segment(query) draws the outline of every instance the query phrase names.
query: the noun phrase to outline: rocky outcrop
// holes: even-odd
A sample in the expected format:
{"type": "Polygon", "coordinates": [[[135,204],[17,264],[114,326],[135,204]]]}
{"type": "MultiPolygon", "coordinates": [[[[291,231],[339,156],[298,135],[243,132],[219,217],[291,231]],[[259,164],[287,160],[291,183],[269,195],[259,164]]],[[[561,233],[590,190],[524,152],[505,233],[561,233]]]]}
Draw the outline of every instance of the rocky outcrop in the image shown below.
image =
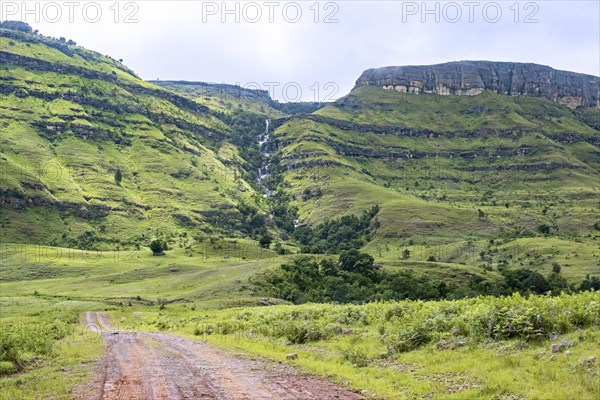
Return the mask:
{"type": "Polygon", "coordinates": [[[23,32],[27,33],[31,33],[34,31],[33,30],[30,25],[24,22],[20,21],[11,21],[7,20],[7,21],[0,22],[0,28],[10,30],[23,32]]]}
{"type": "MultiPolygon", "coordinates": [[[[98,204],[80,203],[56,201],[41,197],[31,197],[23,194],[12,189],[2,189],[0,192],[0,207],[4,207],[16,209],[22,209],[32,207],[41,207],[62,212],[69,212],[77,217],[89,220],[107,217],[111,210],[109,206],[98,204]]],[[[111,209],[114,211],[118,210],[116,207],[111,209]]]]}
{"type": "MultiPolygon", "coordinates": [[[[136,95],[143,95],[154,96],[170,102],[178,107],[192,112],[204,114],[212,114],[209,108],[182,96],[159,88],[148,87],[134,83],[124,81],[118,79],[116,74],[112,74],[73,65],[54,63],[39,59],[24,56],[4,51],[0,51],[0,64],[12,65],[24,68],[29,70],[53,72],[66,75],[70,74],[89,79],[106,81],[116,85],[136,95]]],[[[68,99],[77,102],[78,98],[68,99]]],[[[2,93],[6,93],[6,89],[2,89],[2,93]]]]}
{"type": "Polygon", "coordinates": [[[600,108],[600,78],[596,76],[557,70],[547,66],[528,63],[477,61],[459,61],[427,66],[393,66],[366,70],[357,81],[355,88],[363,86],[373,86],[411,93],[434,93],[442,95],[475,95],[487,90],[511,96],[523,95],[547,98],[572,108],[583,106],[600,108]]]}

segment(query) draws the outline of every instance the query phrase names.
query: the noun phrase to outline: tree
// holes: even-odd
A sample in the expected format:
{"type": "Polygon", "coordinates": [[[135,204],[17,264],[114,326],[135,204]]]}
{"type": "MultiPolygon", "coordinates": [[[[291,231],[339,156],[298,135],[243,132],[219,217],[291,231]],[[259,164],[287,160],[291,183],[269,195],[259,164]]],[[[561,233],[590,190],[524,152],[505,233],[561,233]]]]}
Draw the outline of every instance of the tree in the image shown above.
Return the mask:
{"type": "Polygon", "coordinates": [[[552,266],[552,272],[557,274],[561,272],[561,265],[556,262],[554,262],[552,266]]]}
{"type": "Polygon", "coordinates": [[[153,255],[163,255],[165,251],[169,250],[168,249],[168,246],[166,242],[162,240],[158,239],[156,239],[151,242],[149,247],[153,253],[153,255]]]}
{"type": "Polygon", "coordinates": [[[408,249],[404,249],[402,255],[403,255],[403,259],[405,259],[406,260],[410,258],[410,251],[408,249]]]}
{"type": "Polygon", "coordinates": [[[268,234],[263,234],[259,239],[259,243],[261,247],[265,248],[269,248],[269,247],[272,242],[273,238],[268,234]]]}
{"type": "Polygon", "coordinates": [[[122,174],[120,170],[120,168],[116,168],[118,169],[115,171],[114,179],[116,183],[116,184],[120,185],[122,181],[122,174]]]}
{"type": "Polygon", "coordinates": [[[342,251],[339,256],[339,264],[342,270],[349,272],[353,272],[358,273],[362,275],[369,276],[373,275],[373,265],[374,261],[373,257],[366,253],[362,253],[355,249],[352,249],[347,251],[342,251]]]}
{"type": "Polygon", "coordinates": [[[503,271],[506,285],[509,289],[514,291],[525,292],[529,291],[540,294],[548,290],[548,283],[542,275],[534,271],[527,269],[518,269],[514,270],[509,270],[503,271]]]}
{"type": "Polygon", "coordinates": [[[600,278],[593,276],[592,275],[591,279],[589,274],[587,274],[585,279],[582,282],[579,288],[579,290],[583,291],[590,290],[592,289],[596,291],[600,291],[600,278]]]}
{"type": "Polygon", "coordinates": [[[335,276],[339,275],[339,268],[337,264],[331,259],[326,259],[321,260],[320,269],[321,273],[325,276],[335,276]]]}
{"type": "Polygon", "coordinates": [[[560,294],[561,291],[568,290],[569,286],[565,278],[561,276],[561,275],[557,273],[552,273],[547,279],[548,286],[552,293],[556,295],[560,294]]]}
{"type": "Polygon", "coordinates": [[[540,274],[536,272],[531,272],[531,274],[525,279],[523,283],[526,289],[536,293],[541,294],[548,290],[548,284],[546,279],[540,274]]]}

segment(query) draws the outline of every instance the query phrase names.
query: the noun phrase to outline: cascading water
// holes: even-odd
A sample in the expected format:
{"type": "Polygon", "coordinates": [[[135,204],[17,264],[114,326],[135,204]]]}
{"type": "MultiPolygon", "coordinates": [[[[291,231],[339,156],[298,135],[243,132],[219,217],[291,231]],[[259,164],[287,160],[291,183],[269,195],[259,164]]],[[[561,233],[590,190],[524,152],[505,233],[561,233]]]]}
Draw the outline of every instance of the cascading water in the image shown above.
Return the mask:
{"type": "Polygon", "coordinates": [[[264,161],[263,165],[258,168],[258,182],[261,183],[263,179],[267,176],[269,172],[268,159],[269,155],[266,148],[266,144],[269,140],[269,120],[265,120],[265,131],[264,135],[258,135],[257,139],[258,141],[259,153],[264,157],[264,161]]]}

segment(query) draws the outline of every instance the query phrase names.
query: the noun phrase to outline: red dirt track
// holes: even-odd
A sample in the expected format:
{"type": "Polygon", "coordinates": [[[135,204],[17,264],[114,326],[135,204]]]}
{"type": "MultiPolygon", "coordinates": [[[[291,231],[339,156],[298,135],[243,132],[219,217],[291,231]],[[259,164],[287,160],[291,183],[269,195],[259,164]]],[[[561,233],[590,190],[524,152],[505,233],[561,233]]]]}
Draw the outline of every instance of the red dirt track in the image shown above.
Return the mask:
{"type": "Polygon", "coordinates": [[[107,354],[100,363],[96,379],[80,391],[79,399],[126,400],[231,399],[271,399],[326,400],[330,399],[353,400],[363,397],[344,388],[316,377],[300,373],[289,365],[263,360],[253,360],[234,355],[203,342],[160,333],[138,332],[123,332],[111,334],[112,329],[105,314],[88,312],[85,316],[89,329],[96,332],[101,332],[107,343],[107,354]]]}

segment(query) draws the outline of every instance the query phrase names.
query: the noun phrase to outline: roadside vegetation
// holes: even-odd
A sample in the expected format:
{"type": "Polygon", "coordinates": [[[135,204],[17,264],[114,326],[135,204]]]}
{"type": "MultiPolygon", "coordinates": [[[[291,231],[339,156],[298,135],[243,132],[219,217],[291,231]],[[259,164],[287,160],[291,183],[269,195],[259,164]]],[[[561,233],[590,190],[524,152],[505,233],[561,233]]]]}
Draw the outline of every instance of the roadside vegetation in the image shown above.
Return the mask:
{"type": "Polygon", "coordinates": [[[246,354],[265,357],[282,362],[290,362],[308,372],[329,376],[341,383],[346,383],[369,398],[409,399],[433,396],[450,399],[538,399],[593,398],[600,393],[597,343],[600,338],[600,298],[597,292],[583,292],[577,294],[483,297],[462,300],[379,302],[361,305],[310,304],[294,306],[249,307],[220,310],[193,309],[185,305],[174,305],[162,310],[136,309],[135,313],[125,309],[114,312],[115,319],[126,321],[142,329],[186,335],[246,354]],[[288,361],[290,353],[297,354],[297,359],[288,361]]]}
{"type": "Polygon", "coordinates": [[[36,294],[28,296],[2,297],[0,301],[2,312],[0,319],[0,385],[3,399],[34,399],[39,398],[72,399],[75,386],[91,378],[93,362],[103,355],[104,344],[99,335],[86,329],[85,325],[80,322],[80,314],[91,308],[106,307],[101,302],[55,298],[36,294]]]}

